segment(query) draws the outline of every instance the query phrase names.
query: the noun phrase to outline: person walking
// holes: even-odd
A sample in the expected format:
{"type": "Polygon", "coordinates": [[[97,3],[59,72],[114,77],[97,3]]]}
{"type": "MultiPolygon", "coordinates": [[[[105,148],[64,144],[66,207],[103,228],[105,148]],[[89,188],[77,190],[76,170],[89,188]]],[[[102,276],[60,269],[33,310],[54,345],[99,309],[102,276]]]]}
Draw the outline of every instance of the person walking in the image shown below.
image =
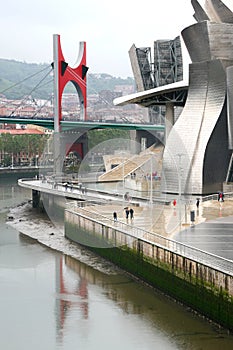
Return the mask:
{"type": "Polygon", "coordinates": [[[131,207],[129,211],[130,217],[131,221],[134,217],[134,211],[131,207]]]}
{"type": "Polygon", "coordinates": [[[113,217],[114,221],[117,221],[117,212],[114,211],[113,213],[113,217]]]}
{"type": "Polygon", "coordinates": [[[126,220],[128,220],[130,212],[128,208],[125,209],[126,220]]]}
{"type": "Polygon", "coordinates": [[[201,199],[197,198],[196,203],[197,211],[199,208],[200,200],[201,199]]]}

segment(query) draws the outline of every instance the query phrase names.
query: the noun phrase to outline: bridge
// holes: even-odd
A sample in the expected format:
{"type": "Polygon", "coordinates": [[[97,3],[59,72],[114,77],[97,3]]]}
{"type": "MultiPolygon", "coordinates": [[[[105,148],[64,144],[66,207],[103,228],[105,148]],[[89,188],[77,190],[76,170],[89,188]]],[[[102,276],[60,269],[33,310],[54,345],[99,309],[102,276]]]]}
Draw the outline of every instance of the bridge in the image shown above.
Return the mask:
{"type": "MultiPolygon", "coordinates": [[[[118,123],[87,121],[74,121],[61,120],[60,125],[61,131],[64,131],[76,129],[82,130],[95,129],[104,129],[111,128],[116,129],[135,130],[158,131],[164,131],[166,126],[162,125],[135,123],[118,123]]],[[[49,129],[54,130],[54,119],[46,119],[40,118],[42,119],[20,118],[0,116],[0,123],[15,124],[23,124],[21,125],[30,124],[37,125],[49,129]]]]}
{"type": "MultiPolygon", "coordinates": [[[[14,111],[11,111],[9,116],[5,111],[0,116],[0,123],[13,124],[28,124],[37,125],[57,132],[78,129],[82,131],[90,129],[105,129],[109,128],[153,132],[154,131],[163,132],[167,135],[169,134],[171,127],[174,123],[174,106],[184,106],[187,96],[188,85],[184,82],[178,82],[170,84],[166,87],[160,87],[147,91],[136,93],[130,96],[125,96],[115,99],[114,104],[119,106],[132,103],[147,107],[154,105],[166,105],[166,126],[162,125],[156,125],[142,121],[138,123],[131,122],[126,119],[122,118],[122,122],[101,122],[88,120],[87,113],[87,102],[86,79],[86,75],[88,68],[86,65],[86,43],[81,41],[79,49],[79,60],[76,68],[71,68],[65,61],[60,42],[60,35],[54,35],[54,61],[51,66],[49,71],[33,89],[28,96],[43,82],[47,76],[53,72],[54,90],[53,106],[53,112],[49,116],[39,116],[44,106],[38,106],[39,109],[34,116],[18,113],[21,106],[17,105],[14,111]],[[70,120],[64,118],[62,114],[62,97],[65,86],[70,81],[75,87],[80,103],[80,113],[79,120],[70,120]]],[[[43,69],[40,73],[46,69],[43,69]]]]}

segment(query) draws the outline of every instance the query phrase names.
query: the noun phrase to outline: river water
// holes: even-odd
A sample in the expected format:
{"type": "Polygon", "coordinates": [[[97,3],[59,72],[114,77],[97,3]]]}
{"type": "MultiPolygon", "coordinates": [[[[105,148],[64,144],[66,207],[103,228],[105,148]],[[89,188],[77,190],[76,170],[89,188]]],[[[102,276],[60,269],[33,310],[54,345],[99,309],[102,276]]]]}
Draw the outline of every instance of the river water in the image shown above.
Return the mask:
{"type": "MultiPolygon", "coordinates": [[[[0,185],[0,350],[47,350],[62,349],[71,350],[75,349],[86,350],[120,350],[150,350],[154,349],[163,350],[181,349],[190,350],[218,350],[233,349],[233,336],[183,307],[167,297],[144,285],[133,280],[121,271],[81,248],[76,247],[76,253],[79,259],[69,256],[69,249],[73,249],[72,245],[64,247],[65,254],[49,248],[41,244],[24,234],[20,233],[21,229],[17,229],[6,223],[10,208],[14,207],[31,198],[30,192],[17,186],[16,182],[9,183],[1,180],[0,185]]],[[[52,228],[40,218],[39,227],[37,217],[37,227],[32,219],[27,222],[34,235],[52,228]]],[[[58,250],[62,250],[60,241],[58,250]]],[[[22,216],[20,221],[27,220],[22,216]]]]}

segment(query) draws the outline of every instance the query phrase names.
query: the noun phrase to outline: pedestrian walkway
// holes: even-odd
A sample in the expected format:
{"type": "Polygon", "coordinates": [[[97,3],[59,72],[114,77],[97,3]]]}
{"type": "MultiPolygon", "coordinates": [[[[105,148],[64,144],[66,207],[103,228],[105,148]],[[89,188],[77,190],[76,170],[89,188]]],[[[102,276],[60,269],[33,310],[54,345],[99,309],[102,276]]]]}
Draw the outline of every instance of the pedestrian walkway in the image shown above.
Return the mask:
{"type": "MultiPolygon", "coordinates": [[[[127,224],[129,233],[140,229],[148,232],[148,234],[144,233],[142,238],[146,239],[153,240],[153,234],[159,234],[165,238],[172,239],[188,246],[194,247],[207,252],[233,261],[233,198],[228,198],[222,204],[216,200],[212,200],[201,202],[198,210],[194,204],[190,205],[189,210],[194,211],[195,221],[190,222],[190,213],[185,212],[185,207],[181,207],[181,216],[179,214],[179,207],[173,207],[172,203],[169,205],[163,205],[159,204],[149,205],[132,206],[134,210],[134,219],[130,221],[130,218],[126,219],[125,207],[123,203],[121,205],[112,203],[103,205],[87,206],[86,209],[96,214],[99,220],[102,221],[103,217],[113,220],[113,212],[116,211],[118,216],[118,221],[123,224],[127,224]],[[179,221],[179,217],[181,217],[181,222],[179,221]]],[[[159,237],[154,237],[156,242],[159,237]]]]}
{"type": "Polygon", "coordinates": [[[137,206],[133,204],[122,202],[122,204],[110,203],[108,204],[88,206],[87,209],[104,216],[111,218],[113,217],[113,212],[116,211],[118,215],[118,220],[136,226],[145,230],[150,231],[171,238],[178,232],[183,231],[192,226],[192,227],[205,222],[215,219],[232,216],[233,218],[233,199],[227,199],[222,203],[220,203],[216,200],[212,200],[201,203],[198,210],[196,208],[195,203],[191,204],[188,208],[184,206],[178,207],[179,206],[173,207],[172,203],[168,205],[165,205],[158,203],[152,205],[148,203],[141,204],[137,206]],[[130,219],[126,220],[125,209],[127,207],[133,207],[134,211],[134,219],[131,221],[130,219]],[[190,212],[194,210],[195,222],[190,222],[190,212]]]}
{"type": "Polygon", "coordinates": [[[113,212],[117,213],[119,223],[127,224],[129,230],[141,229],[149,233],[151,239],[151,233],[158,234],[164,237],[188,244],[215,254],[224,254],[220,252],[226,249],[228,243],[230,248],[226,258],[232,259],[231,249],[233,252],[233,245],[230,240],[233,235],[233,197],[225,196],[225,201],[221,203],[217,199],[217,194],[213,200],[201,201],[198,210],[195,204],[196,198],[190,201],[188,206],[183,204],[174,206],[172,198],[162,201],[153,201],[153,205],[146,197],[135,197],[129,201],[124,201],[122,194],[113,193],[86,188],[84,192],[80,189],[74,187],[67,189],[61,184],[54,188],[52,184],[31,179],[30,181],[21,181],[21,186],[56,195],[63,196],[65,200],[87,200],[85,207],[89,211],[99,215],[100,220],[106,218],[113,221],[113,212]],[[224,249],[221,248],[220,243],[213,248],[212,238],[215,233],[223,242],[224,238],[224,230],[228,231],[224,249]],[[134,208],[134,220],[126,219],[125,212],[125,207],[134,208]],[[199,235],[199,239],[192,240],[194,229],[196,233],[200,226],[199,235]],[[191,212],[194,212],[194,221],[191,222],[191,212]],[[208,227],[207,223],[212,223],[213,225],[208,227]],[[208,235],[203,233],[208,229],[208,235]],[[228,227],[223,225],[228,222],[228,227]],[[218,233],[215,232],[218,227],[218,233]],[[207,228],[204,231],[203,227],[207,228]]]}
{"type": "Polygon", "coordinates": [[[226,199],[223,203],[219,203],[217,200],[213,200],[206,202],[201,206],[200,211],[197,215],[197,219],[194,225],[190,226],[179,232],[175,232],[173,235],[173,239],[180,242],[193,247],[206,251],[210,253],[233,261],[233,199],[226,199]]]}

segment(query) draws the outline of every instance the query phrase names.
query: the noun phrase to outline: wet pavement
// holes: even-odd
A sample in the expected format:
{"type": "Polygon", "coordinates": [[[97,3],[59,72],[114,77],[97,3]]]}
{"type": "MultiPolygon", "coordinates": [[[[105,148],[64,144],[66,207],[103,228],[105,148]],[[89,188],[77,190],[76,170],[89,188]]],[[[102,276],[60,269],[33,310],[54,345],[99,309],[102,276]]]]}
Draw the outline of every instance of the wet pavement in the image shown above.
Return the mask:
{"type": "Polygon", "coordinates": [[[160,234],[166,238],[170,238],[182,243],[233,261],[233,199],[226,199],[222,204],[215,200],[201,202],[198,211],[194,202],[188,209],[183,206],[174,208],[172,204],[168,205],[147,205],[133,206],[129,203],[128,207],[133,207],[134,211],[134,220],[126,219],[125,214],[124,205],[119,205],[111,204],[107,205],[89,206],[87,209],[108,217],[112,217],[113,210],[118,213],[118,220],[128,224],[128,225],[152,232],[160,234]],[[195,221],[191,222],[191,218],[190,211],[194,211],[195,221]]]}
{"type": "Polygon", "coordinates": [[[113,212],[117,212],[118,221],[128,225],[135,229],[137,228],[161,235],[164,237],[172,239],[222,257],[233,260],[233,198],[225,195],[225,201],[221,203],[216,199],[201,202],[198,210],[195,205],[196,199],[194,197],[189,200],[189,205],[178,204],[174,207],[172,197],[168,198],[164,202],[154,200],[152,204],[144,198],[135,197],[130,201],[124,201],[121,194],[117,196],[110,191],[109,192],[90,189],[86,188],[85,194],[76,188],[66,191],[63,185],[54,190],[51,185],[47,183],[43,184],[39,181],[34,180],[27,183],[25,187],[34,188],[38,190],[43,190],[72,199],[80,198],[80,192],[82,198],[91,200],[99,198],[99,204],[90,204],[85,208],[91,211],[98,215],[100,220],[106,218],[113,220],[113,212]],[[126,219],[125,208],[134,208],[134,218],[131,220],[130,218],[126,219]],[[194,213],[195,220],[191,223],[191,212],[194,213]]]}
{"type": "Polygon", "coordinates": [[[200,216],[197,215],[197,219],[193,226],[185,227],[182,231],[174,233],[173,239],[186,244],[222,257],[233,260],[233,199],[227,199],[222,203],[217,202],[219,201],[214,200],[204,203],[201,206],[200,216]]]}

